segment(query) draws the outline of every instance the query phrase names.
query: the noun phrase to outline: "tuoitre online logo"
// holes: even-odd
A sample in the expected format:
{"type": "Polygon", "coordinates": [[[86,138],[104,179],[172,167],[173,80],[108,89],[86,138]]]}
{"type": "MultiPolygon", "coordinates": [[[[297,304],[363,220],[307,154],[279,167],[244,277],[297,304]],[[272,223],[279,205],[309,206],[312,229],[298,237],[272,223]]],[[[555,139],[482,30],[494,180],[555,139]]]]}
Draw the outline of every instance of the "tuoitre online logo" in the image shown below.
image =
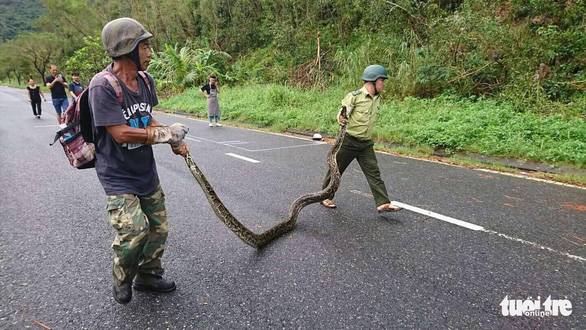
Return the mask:
{"type": "Polygon", "coordinates": [[[567,299],[551,299],[550,295],[542,304],[540,295],[534,301],[531,296],[524,300],[522,299],[509,299],[508,294],[500,303],[502,310],[502,316],[536,316],[540,317],[553,316],[570,316],[572,313],[572,303],[567,299]]]}

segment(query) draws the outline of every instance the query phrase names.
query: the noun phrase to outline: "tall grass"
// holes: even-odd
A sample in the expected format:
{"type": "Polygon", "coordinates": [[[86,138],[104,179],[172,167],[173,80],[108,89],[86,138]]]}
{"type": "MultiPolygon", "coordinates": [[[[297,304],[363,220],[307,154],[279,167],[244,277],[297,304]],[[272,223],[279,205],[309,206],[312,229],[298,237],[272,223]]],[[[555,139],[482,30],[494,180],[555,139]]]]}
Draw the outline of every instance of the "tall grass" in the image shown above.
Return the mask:
{"type": "MultiPolygon", "coordinates": [[[[527,112],[523,113],[515,112],[512,104],[490,100],[471,100],[442,96],[432,99],[421,99],[409,97],[402,100],[388,99],[383,101],[374,133],[375,140],[384,143],[399,143],[404,145],[442,148],[451,151],[470,151],[482,154],[572,164],[582,168],[586,167],[586,122],[579,118],[565,118],[560,115],[542,116],[527,112]]],[[[341,100],[347,91],[341,88],[331,88],[322,92],[314,90],[307,91],[280,85],[267,84],[230,87],[224,87],[220,96],[220,106],[223,118],[231,121],[245,123],[280,131],[292,130],[296,131],[319,132],[332,135],[338,130],[335,118],[341,100]]],[[[184,93],[161,101],[162,108],[193,113],[201,117],[206,117],[206,100],[198,89],[189,89],[184,93]]]]}

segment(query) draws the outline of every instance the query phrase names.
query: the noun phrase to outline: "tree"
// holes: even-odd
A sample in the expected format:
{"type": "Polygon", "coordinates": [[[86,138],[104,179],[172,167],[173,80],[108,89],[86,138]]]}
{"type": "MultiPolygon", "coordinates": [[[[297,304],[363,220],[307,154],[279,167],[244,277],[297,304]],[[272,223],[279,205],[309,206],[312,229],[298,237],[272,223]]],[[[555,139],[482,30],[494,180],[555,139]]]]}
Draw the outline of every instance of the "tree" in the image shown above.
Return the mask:
{"type": "Polygon", "coordinates": [[[56,59],[61,47],[56,37],[51,33],[34,33],[28,32],[22,34],[17,38],[10,42],[10,46],[19,56],[21,64],[19,67],[23,67],[24,63],[28,62],[40,77],[42,82],[44,79],[46,69],[52,60],[56,59]]]}
{"type": "Polygon", "coordinates": [[[0,45],[0,77],[5,77],[11,80],[13,75],[19,85],[21,85],[24,79],[31,75],[32,68],[29,62],[21,56],[20,52],[18,48],[14,47],[13,42],[8,42],[0,45]]]}
{"type": "Polygon", "coordinates": [[[173,46],[165,45],[164,50],[154,54],[149,70],[157,80],[161,87],[171,86],[175,86],[181,89],[205,82],[209,74],[215,74],[222,78],[229,79],[224,73],[226,72],[227,61],[231,58],[230,55],[224,52],[214,50],[194,48],[190,43],[181,48],[177,45],[173,46]]]}
{"type": "Polygon", "coordinates": [[[85,37],[83,40],[83,46],[72,54],[66,62],[65,69],[69,72],[77,71],[80,73],[81,79],[87,82],[97,73],[103,69],[111,62],[110,57],[103,48],[100,39],[97,37],[85,37]]]}

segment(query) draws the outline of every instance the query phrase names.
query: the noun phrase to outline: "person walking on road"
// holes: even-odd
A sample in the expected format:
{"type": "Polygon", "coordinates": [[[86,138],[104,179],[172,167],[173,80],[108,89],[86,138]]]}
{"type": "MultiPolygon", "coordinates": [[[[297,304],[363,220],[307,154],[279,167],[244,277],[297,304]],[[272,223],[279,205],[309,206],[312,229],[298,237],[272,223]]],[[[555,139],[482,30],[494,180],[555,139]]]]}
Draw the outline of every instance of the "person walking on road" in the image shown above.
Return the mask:
{"type": "MultiPolygon", "coordinates": [[[[375,202],[378,213],[397,211],[401,209],[391,203],[384,183],[381,177],[376,156],[373,148],[372,133],[379,109],[380,101],[380,94],[384,88],[384,82],[388,77],[387,69],[380,65],[371,65],[366,67],[361,78],[364,84],[361,89],[348,93],[342,101],[342,107],[337,116],[338,124],[347,126],[347,130],[342,144],[336,156],[337,162],[341,175],[354,159],[356,159],[366,177],[375,202]]],[[[332,195],[329,199],[322,201],[322,206],[329,208],[336,208],[332,195]]],[[[327,186],[332,175],[328,169],[322,188],[327,186]]]]}
{"type": "Polygon", "coordinates": [[[57,115],[57,120],[60,125],[64,123],[64,117],[63,115],[69,106],[68,99],[65,89],[69,88],[66,80],[59,71],[58,67],[55,65],[50,65],[50,71],[51,75],[47,76],[45,79],[46,86],[50,89],[51,93],[52,101],[54,107],[57,115]]]}
{"type": "Polygon", "coordinates": [[[152,144],[169,143],[174,153],[185,156],[188,150],[184,140],[188,127],[178,123],[166,127],[152,117],[152,109],[158,102],[153,78],[145,72],[150,62],[152,52],[149,40],[152,36],[140,22],[130,18],[120,18],[109,22],[104,26],[101,35],[103,45],[114,61],[105,70],[92,78],[89,87],[89,103],[95,124],[96,170],[97,176],[107,195],[106,206],[110,223],[117,233],[112,245],[115,255],[113,263],[113,296],[118,303],[125,304],[131,301],[133,288],[137,290],[163,293],[175,290],[175,282],[164,278],[161,260],[168,234],[168,225],[164,193],[159,182],[152,144]],[[120,87],[121,93],[117,93],[116,84],[120,87]]]}
{"type": "Polygon", "coordinates": [[[41,102],[41,98],[46,101],[44,94],[40,91],[40,87],[36,83],[33,78],[29,79],[27,88],[29,95],[29,101],[30,101],[34,116],[40,120],[42,112],[41,102]]]}
{"type": "Polygon", "coordinates": [[[75,100],[82,93],[85,88],[83,84],[81,82],[79,72],[75,71],[72,74],[72,81],[69,85],[69,92],[72,97],[72,100],[75,100]]]}
{"type": "Polygon", "coordinates": [[[220,111],[218,99],[218,95],[220,91],[217,76],[211,75],[207,84],[201,87],[201,90],[207,98],[208,108],[208,112],[209,126],[212,127],[216,126],[220,127],[223,126],[219,123],[220,119],[220,111]]]}

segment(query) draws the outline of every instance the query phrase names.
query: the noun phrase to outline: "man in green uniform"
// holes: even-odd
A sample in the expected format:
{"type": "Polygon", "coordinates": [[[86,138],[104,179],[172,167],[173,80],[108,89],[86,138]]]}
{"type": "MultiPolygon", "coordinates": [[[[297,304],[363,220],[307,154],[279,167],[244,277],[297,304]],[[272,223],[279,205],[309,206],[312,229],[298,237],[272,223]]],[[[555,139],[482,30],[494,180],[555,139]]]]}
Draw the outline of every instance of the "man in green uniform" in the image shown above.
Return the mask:
{"type": "MultiPolygon", "coordinates": [[[[342,101],[342,106],[337,118],[340,125],[347,125],[347,130],[344,140],[336,158],[341,175],[352,161],[356,158],[366,177],[375,201],[378,213],[397,211],[401,209],[391,203],[384,183],[382,179],[373,147],[372,135],[373,127],[377,117],[380,103],[380,93],[384,88],[384,80],[388,78],[387,70],[382,65],[370,65],[364,71],[362,77],[364,84],[362,88],[347,94],[342,101]]],[[[336,208],[333,198],[322,201],[322,205],[328,208],[336,208]]],[[[328,169],[323,185],[324,189],[330,181],[331,174],[328,169]]]]}

